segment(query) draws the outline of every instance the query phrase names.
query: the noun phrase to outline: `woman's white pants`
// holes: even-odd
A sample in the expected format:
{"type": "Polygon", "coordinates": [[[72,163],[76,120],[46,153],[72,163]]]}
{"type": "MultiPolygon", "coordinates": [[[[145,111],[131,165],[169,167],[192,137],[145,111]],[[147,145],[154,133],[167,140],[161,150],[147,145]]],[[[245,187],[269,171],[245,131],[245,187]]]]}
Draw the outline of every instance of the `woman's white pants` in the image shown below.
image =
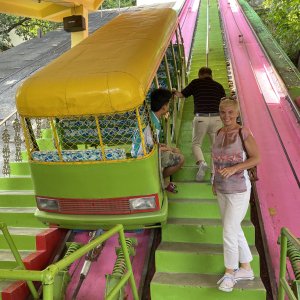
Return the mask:
{"type": "Polygon", "coordinates": [[[224,263],[226,268],[231,269],[236,269],[239,267],[239,263],[247,263],[251,262],[253,258],[246,239],[243,231],[241,225],[241,223],[245,216],[249,205],[250,196],[251,188],[245,192],[241,193],[227,194],[223,194],[217,191],[217,197],[219,205],[222,218],[223,230],[224,263]]]}

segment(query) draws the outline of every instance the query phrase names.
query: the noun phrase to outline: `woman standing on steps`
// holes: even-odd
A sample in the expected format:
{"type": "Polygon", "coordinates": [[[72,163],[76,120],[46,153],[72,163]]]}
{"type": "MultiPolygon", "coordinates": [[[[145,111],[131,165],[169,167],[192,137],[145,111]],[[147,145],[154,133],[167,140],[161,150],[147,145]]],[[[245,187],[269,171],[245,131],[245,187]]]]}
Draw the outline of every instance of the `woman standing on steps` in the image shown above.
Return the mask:
{"type": "Polygon", "coordinates": [[[226,99],[220,102],[219,110],[223,126],[218,133],[212,149],[212,158],[214,167],[213,192],[217,197],[222,218],[223,230],[223,242],[224,254],[225,274],[218,282],[220,291],[231,292],[236,282],[240,280],[254,280],[254,274],[249,263],[253,260],[248,244],[241,226],[241,223],[245,216],[248,208],[250,198],[251,186],[247,170],[259,163],[260,157],[258,148],[254,138],[249,129],[240,126],[237,122],[239,112],[238,101],[230,99],[226,99]],[[243,147],[239,131],[241,132],[248,155],[247,160],[243,147]]]}

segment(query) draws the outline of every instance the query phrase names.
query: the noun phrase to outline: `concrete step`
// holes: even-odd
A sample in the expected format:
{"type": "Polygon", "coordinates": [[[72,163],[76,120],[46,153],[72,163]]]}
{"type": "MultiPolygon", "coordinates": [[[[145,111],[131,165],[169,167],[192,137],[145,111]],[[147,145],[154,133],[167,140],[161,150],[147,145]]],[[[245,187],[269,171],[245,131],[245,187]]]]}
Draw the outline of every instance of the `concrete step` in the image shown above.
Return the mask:
{"type": "MultiPolygon", "coordinates": [[[[189,243],[167,242],[162,242],[156,251],[155,257],[156,267],[156,272],[184,273],[215,274],[222,274],[224,271],[223,246],[222,244],[211,244],[189,243]]],[[[260,272],[260,265],[258,253],[255,246],[251,246],[251,250],[253,257],[251,264],[255,274],[255,276],[259,276],[260,272]]]]}
{"type": "MultiPolygon", "coordinates": [[[[36,236],[41,233],[46,229],[42,228],[34,228],[12,227],[8,227],[8,229],[11,235],[18,250],[35,250],[36,248],[36,236]]],[[[9,249],[9,247],[1,231],[0,233],[0,249],[9,249]]]]}
{"type": "MultiPolygon", "coordinates": [[[[221,218],[220,215],[218,203],[216,199],[170,199],[168,209],[168,218],[194,218],[213,219],[217,219],[221,218]]],[[[245,218],[246,220],[250,220],[250,209],[245,218]]]]}
{"type": "Polygon", "coordinates": [[[33,184],[32,180],[30,176],[20,176],[16,177],[0,177],[0,190],[16,190],[14,191],[23,190],[33,190],[33,184]]]}
{"type": "MultiPolygon", "coordinates": [[[[180,218],[179,218],[169,218],[167,224],[163,226],[162,231],[162,241],[167,242],[178,242],[197,243],[201,243],[222,244],[222,234],[223,230],[221,220],[219,219],[180,218]]],[[[254,227],[250,221],[246,220],[242,222],[242,226],[247,240],[249,245],[255,245],[255,231],[254,227]]]]}
{"type": "Polygon", "coordinates": [[[41,228],[46,226],[38,220],[34,215],[35,211],[36,211],[36,207],[0,207],[0,219],[5,222],[7,226],[20,227],[39,227],[41,228]]]}
{"type": "Polygon", "coordinates": [[[34,207],[36,204],[35,196],[33,190],[0,190],[0,206],[3,207],[34,207]]]}
{"type": "Polygon", "coordinates": [[[251,281],[241,281],[236,284],[233,291],[228,293],[217,290],[217,282],[221,277],[223,275],[197,274],[175,273],[155,273],[150,287],[151,291],[151,300],[180,300],[184,299],[191,300],[207,299],[222,300],[266,300],[266,292],[263,284],[258,277],[251,281]]]}

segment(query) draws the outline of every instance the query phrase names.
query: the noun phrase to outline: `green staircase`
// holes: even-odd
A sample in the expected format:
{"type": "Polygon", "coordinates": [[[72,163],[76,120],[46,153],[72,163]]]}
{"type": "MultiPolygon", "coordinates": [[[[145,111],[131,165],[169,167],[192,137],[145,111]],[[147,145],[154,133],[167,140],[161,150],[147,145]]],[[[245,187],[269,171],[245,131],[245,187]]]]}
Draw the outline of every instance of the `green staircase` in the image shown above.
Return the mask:
{"type": "MultiPolygon", "coordinates": [[[[255,300],[266,299],[266,292],[263,284],[260,279],[260,266],[259,257],[255,245],[255,231],[250,219],[249,211],[242,225],[253,255],[252,267],[256,278],[252,281],[245,281],[237,283],[233,292],[229,293],[218,291],[216,282],[224,275],[224,268],[222,238],[222,226],[216,197],[212,194],[210,182],[210,172],[208,171],[205,177],[205,181],[201,183],[195,181],[197,170],[191,149],[193,110],[193,99],[187,99],[185,102],[178,145],[185,156],[185,166],[171,178],[177,184],[179,192],[175,194],[169,194],[169,207],[168,222],[162,229],[162,240],[155,254],[156,272],[151,283],[151,300],[186,299],[190,300],[209,299],[217,300],[226,299],[250,299],[255,300]]],[[[222,84],[228,93],[228,83],[225,59],[222,47],[223,42],[221,34],[216,0],[210,0],[211,35],[210,40],[210,55],[209,66],[213,71],[213,78],[222,84]]],[[[192,62],[190,74],[190,80],[196,78],[199,68],[205,65],[206,15],[206,1],[201,1],[200,11],[192,56],[192,62]]],[[[207,162],[210,163],[210,146],[207,137],[202,148],[207,162]]]]}
{"type": "MultiPolygon", "coordinates": [[[[27,162],[11,163],[11,176],[8,178],[0,177],[0,220],[6,223],[9,231],[18,249],[23,260],[31,256],[36,255],[37,249],[37,236],[41,234],[45,231],[45,226],[34,217],[34,213],[36,206],[33,190],[32,181],[30,175],[29,167],[27,162]]],[[[9,269],[17,267],[15,260],[3,235],[0,231],[0,269],[9,269]]],[[[0,299],[7,299],[7,295],[4,296],[3,292],[11,286],[11,282],[7,281],[1,281],[0,288],[0,299]]]]}

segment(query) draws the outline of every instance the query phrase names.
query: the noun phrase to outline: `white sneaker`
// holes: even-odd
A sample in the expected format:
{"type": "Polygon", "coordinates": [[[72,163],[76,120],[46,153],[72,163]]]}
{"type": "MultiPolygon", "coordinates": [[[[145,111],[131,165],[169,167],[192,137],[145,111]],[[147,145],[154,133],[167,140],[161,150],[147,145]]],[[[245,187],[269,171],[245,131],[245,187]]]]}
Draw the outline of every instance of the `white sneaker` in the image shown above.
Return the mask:
{"type": "Polygon", "coordinates": [[[254,274],[252,268],[251,270],[247,270],[243,268],[239,268],[236,272],[235,270],[234,277],[234,278],[236,281],[247,280],[253,280],[254,278],[254,274]]]}
{"type": "Polygon", "coordinates": [[[199,169],[196,176],[196,181],[200,182],[203,181],[205,174],[205,173],[208,168],[207,163],[204,161],[202,161],[199,165],[199,169]]]}
{"type": "Polygon", "coordinates": [[[225,273],[223,277],[216,283],[219,284],[220,284],[218,288],[220,290],[226,292],[230,292],[232,291],[234,286],[236,282],[234,275],[227,273],[225,273]]]}

